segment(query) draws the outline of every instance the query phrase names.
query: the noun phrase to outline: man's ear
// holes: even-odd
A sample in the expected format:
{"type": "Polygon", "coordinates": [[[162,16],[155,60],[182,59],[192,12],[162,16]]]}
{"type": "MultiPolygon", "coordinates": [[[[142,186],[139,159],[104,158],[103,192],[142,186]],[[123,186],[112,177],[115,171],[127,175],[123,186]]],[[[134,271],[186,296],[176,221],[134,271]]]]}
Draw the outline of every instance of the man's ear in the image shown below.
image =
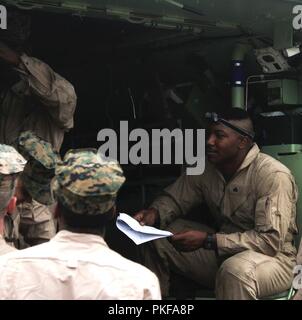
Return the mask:
{"type": "Polygon", "coordinates": [[[248,143],[249,143],[249,138],[244,136],[245,137],[242,137],[240,142],[238,146],[239,149],[244,149],[246,148],[248,143]]]}
{"type": "Polygon", "coordinates": [[[115,220],[117,217],[117,212],[116,205],[114,205],[106,215],[106,219],[108,219],[108,221],[113,220],[115,220]]]}
{"type": "Polygon", "coordinates": [[[7,214],[11,214],[14,213],[15,209],[16,209],[17,201],[17,197],[15,196],[13,196],[10,200],[7,206],[7,214]]]}

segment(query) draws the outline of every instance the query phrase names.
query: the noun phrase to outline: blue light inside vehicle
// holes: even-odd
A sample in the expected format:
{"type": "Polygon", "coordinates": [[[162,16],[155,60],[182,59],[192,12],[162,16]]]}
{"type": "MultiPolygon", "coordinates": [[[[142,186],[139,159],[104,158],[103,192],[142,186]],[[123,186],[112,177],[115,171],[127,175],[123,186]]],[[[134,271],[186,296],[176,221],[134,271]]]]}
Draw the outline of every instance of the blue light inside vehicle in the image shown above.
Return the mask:
{"type": "Polygon", "coordinates": [[[238,61],[234,60],[232,62],[231,82],[231,86],[234,87],[243,87],[244,85],[245,78],[244,71],[244,66],[242,61],[238,61]]]}

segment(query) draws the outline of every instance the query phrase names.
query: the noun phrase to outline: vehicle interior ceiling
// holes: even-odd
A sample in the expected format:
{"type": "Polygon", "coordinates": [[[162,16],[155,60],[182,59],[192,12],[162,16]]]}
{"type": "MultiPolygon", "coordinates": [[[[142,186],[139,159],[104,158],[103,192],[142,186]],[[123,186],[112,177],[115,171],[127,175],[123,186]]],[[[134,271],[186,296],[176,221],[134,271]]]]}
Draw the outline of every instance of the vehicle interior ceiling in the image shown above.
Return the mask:
{"type": "MultiPolygon", "coordinates": [[[[93,147],[98,148],[97,133],[104,128],[112,128],[118,131],[121,119],[129,121],[129,129],[134,128],[205,128],[202,119],[204,112],[228,107],[232,104],[231,83],[231,63],[235,48],[238,43],[246,45],[250,48],[244,56],[244,67],[245,77],[263,74],[263,70],[257,62],[254,50],[274,46],[276,41],[276,23],[288,19],[292,19],[291,10],[293,4],[288,1],[254,1],[252,6],[250,1],[221,1],[208,1],[183,1],[197,8],[197,12],[186,15],[186,23],[178,23],[171,18],[159,23],[146,23],[149,19],[133,17],[126,19],[116,19],[112,16],[85,15],[80,12],[55,12],[51,10],[20,10],[31,17],[31,28],[29,53],[46,62],[57,72],[67,79],[74,85],[78,98],[74,127],[65,137],[62,153],[71,148],[93,147]],[[194,105],[194,100],[198,98],[198,109],[194,105]],[[288,15],[284,16],[285,8],[288,15]]],[[[151,166],[147,165],[122,165],[128,181],[121,191],[118,210],[131,214],[148,205],[159,191],[178,177],[183,169],[180,165],[151,166]]],[[[250,86],[247,104],[252,115],[255,119],[262,112],[275,110],[267,105],[267,83],[261,82],[250,86]]],[[[299,56],[288,62],[292,68],[286,72],[269,75],[270,79],[300,79],[301,57],[299,56]]],[[[114,240],[118,231],[114,230],[108,237],[113,247],[134,260],[136,252],[130,248],[130,241],[121,234],[117,236],[124,242],[123,248],[118,247],[114,240]]],[[[138,12],[147,12],[151,15],[157,12],[143,8],[140,1],[127,1],[130,7],[138,7],[138,12]]],[[[260,121],[257,138],[260,144],[265,144],[260,121]]],[[[300,42],[302,37],[298,31],[292,35],[293,42],[300,42]]],[[[171,16],[181,16],[175,8],[171,8],[171,16]]],[[[164,8],[170,8],[168,3],[161,2],[164,8]]],[[[264,121],[264,126],[273,126],[264,121]]]]}

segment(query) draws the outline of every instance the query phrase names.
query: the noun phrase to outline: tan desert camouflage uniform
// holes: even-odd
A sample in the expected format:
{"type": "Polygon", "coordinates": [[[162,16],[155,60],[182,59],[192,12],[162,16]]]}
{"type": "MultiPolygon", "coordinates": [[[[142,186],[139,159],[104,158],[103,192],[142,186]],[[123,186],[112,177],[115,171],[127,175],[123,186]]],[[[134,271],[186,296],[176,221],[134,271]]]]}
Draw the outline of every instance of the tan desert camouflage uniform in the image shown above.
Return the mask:
{"type": "MultiPolygon", "coordinates": [[[[76,105],[76,95],[73,87],[70,83],[55,72],[45,63],[36,58],[22,54],[21,58],[21,62],[17,69],[20,76],[20,81],[14,85],[8,90],[1,93],[0,100],[0,143],[12,145],[14,144],[21,132],[29,130],[33,132],[44,140],[50,142],[55,151],[59,151],[63,141],[64,133],[73,127],[73,117],[76,105]]],[[[30,233],[28,237],[35,239],[49,240],[54,235],[53,228],[53,222],[47,207],[34,202],[30,205],[27,205],[21,209],[21,224],[26,229],[31,229],[30,233]]],[[[10,229],[9,233],[13,233],[10,229]]]]}

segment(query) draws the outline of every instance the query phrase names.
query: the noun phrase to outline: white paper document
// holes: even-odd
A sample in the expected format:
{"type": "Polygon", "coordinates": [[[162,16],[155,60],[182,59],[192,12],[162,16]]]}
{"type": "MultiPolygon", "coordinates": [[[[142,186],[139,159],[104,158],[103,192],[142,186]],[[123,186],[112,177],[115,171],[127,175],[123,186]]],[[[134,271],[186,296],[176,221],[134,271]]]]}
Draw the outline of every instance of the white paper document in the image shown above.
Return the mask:
{"type": "Polygon", "coordinates": [[[134,243],[138,245],[146,242],[161,238],[168,237],[173,235],[171,232],[158,229],[153,227],[147,226],[143,226],[136,220],[130,216],[124,213],[120,213],[117,219],[116,224],[117,228],[127,235],[130,239],[134,241],[134,243]]]}

